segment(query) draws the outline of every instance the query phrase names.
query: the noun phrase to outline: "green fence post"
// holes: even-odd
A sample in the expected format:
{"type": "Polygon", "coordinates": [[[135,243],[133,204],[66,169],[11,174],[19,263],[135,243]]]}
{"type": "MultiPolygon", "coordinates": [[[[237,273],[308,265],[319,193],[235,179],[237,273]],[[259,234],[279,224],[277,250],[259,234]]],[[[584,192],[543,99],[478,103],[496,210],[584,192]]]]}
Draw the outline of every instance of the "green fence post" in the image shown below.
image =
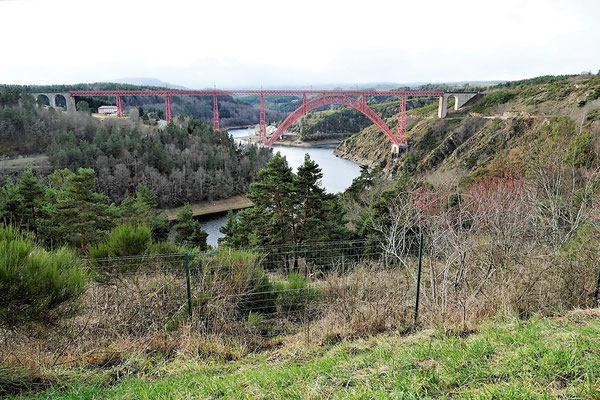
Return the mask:
{"type": "Polygon", "coordinates": [[[421,281],[422,260],[423,242],[423,234],[424,233],[420,232],[419,240],[418,263],[417,281],[416,294],[415,304],[414,321],[414,326],[417,327],[419,308],[420,289],[421,281]]]}
{"type": "Polygon", "coordinates": [[[187,292],[188,312],[190,319],[192,316],[192,306],[191,287],[190,272],[189,261],[189,257],[187,253],[186,252],[185,257],[186,280],[187,292]]]}
{"type": "Polygon", "coordinates": [[[593,307],[597,307],[600,305],[599,302],[599,298],[598,300],[600,289],[600,265],[598,268],[596,284],[595,290],[594,294],[593,307]]]}

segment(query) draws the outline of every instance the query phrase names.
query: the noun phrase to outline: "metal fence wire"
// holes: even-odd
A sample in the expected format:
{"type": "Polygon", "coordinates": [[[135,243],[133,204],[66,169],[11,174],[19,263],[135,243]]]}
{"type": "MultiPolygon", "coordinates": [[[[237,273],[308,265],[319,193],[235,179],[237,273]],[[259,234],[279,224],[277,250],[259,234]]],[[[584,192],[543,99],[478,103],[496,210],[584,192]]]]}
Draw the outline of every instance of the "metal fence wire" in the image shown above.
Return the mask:
{"type": "Polygon", "coordinates": [[[199,333],[243,337],[249,333],[272,336],[293,333],[306,328],[307,324],[328,315],[332,309],[336,309],[336,316],[351,321],[360,317],[359,312],[376,312],[380,330],[386,325],[399,324],[409,320],[415,288],[410,275],[374,241],[340,241],[330,242],[272,246],[240,250],[224,248],[199,253],[179,254],[163,254],[97,259],[86,262],[94,281],[85,297],[84,309],[79,318],[89,331],[97,332],[104,331],[107,343],[124,335],[142,338],[153,333],[176,330],[186,324],[199,333]],[[381,293],[394,293],[384,297],[381,293]]]}
{"type": "Polygon", "coordinates": [[[510,247],[500,248],[492,242],[474,241],[471,247],[458,247],[450,252],[435,245],[434,238],[420,250],[419,234],[401,240],[367,240],[295,244],[241,249],[220,248],[203,252],[183,254],[152,254],[89,260],[85,261],[92,282],[83,298],[82,311],[67,322],[69,335],[64,335],[65,345],[90,355],[99,349],[126,348],[133,343],[145,343],[175,333],[188,332],[198,336],[217,337],[247,345],[288,335],[299,335],[307,340],[328,341],[343,337],[353,337],[391,330],[409,331],[420,323],[464,323],[507,309],[522,315],[590,305],[598,275],[596,252],[576,249],[568,253],[551,253],[510,247]],[[420,303],[419,321],[414,303],[420,303]]]}

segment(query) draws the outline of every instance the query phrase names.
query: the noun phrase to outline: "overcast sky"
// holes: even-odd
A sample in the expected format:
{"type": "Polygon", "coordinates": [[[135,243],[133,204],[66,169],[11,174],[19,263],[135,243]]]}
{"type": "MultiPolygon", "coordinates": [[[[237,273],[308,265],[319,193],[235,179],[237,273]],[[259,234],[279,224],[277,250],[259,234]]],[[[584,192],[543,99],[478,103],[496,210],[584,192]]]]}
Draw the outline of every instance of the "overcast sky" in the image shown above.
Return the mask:
{"type": "Polygon", "coordinates": [[[130,77],[150,77],[193,88],[212,87],[265,87],[332,83],[413,82],[435,82],[518,79],[546,74],[566,74],[600,70],[600,1],[592,0],[476,0],[472,1],[402,0],[295,0],[198,0],[194,1],[172,0],[100,0],[94,1],[38,0],[0,0],[0,83],[37,84],[91,82],[130,77]]]}

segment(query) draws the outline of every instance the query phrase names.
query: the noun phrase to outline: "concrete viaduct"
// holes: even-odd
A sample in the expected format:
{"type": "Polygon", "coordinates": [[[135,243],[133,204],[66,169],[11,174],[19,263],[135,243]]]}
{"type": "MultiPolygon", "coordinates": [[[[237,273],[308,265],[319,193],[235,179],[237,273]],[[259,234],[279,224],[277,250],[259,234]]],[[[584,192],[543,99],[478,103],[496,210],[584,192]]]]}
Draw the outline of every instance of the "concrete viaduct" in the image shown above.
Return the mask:
{"type": "Polygon", "coordinates": [[[55,108],[59,107],[63,108],[67,111],[72,112],[76,110],[75,102],[75,98],[68,92],[40,92],[38,93],[28,93],[35,98],[36,102],[42,99],[46,99],[42,101],[48,105],[55,108]],[[63,103],[64,105],[59,105],[59,102],[63,103]]]}
{"type": "Polygon", "coordinates": [[[448,103],[448,99],[453,96],[455,100],[454,105],[454,110],[458,110],[463,106],[470,100],[474,98],[478,94],[474,93],[445,93],[439,98],[438,117],[443,118],[447,116],[448,103]]]}

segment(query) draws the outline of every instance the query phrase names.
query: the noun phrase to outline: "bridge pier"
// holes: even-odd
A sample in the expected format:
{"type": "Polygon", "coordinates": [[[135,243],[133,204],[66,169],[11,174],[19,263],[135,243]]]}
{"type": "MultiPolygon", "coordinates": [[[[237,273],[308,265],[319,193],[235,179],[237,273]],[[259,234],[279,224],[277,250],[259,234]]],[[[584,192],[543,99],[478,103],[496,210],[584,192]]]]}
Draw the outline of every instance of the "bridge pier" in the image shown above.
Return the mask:
{"type": "Polygon", "coordinates": [[[439,118],[443,118],[447,116],[448,100],[450,97],[454,97],[455,101],[454,106],[454,110],[458,110],[466,103],[477,95],[476,93],[445,93],[439,97],[438,116],[439,118]]]}
{"type": "Polygon", "coordinates": [[[170,122],[172,118],[171,101],[170,95],[167,94],[165,97],[165,119],[168,124],[170,122]]]}
{"type": "Polygon", "coordinates": [[[219,131],[220,129],[219,111],[218,106],[218,97],[215,93],[215,95],[213,95],[213,131],[219,131]]]}
{"type": "MultiPolygon", "coordinates": [[[[259,124],[259,143],[262,148],[266,143],[266,113],[264,101],[264,94],[261,90],[260,99],[259,124]]],[[[307,108],[306,107],[306,103],[303,103],[303,109],[307,108]]]]}

